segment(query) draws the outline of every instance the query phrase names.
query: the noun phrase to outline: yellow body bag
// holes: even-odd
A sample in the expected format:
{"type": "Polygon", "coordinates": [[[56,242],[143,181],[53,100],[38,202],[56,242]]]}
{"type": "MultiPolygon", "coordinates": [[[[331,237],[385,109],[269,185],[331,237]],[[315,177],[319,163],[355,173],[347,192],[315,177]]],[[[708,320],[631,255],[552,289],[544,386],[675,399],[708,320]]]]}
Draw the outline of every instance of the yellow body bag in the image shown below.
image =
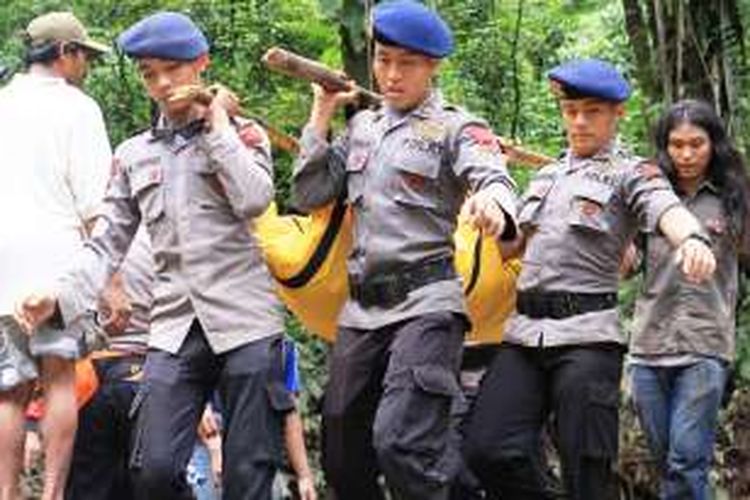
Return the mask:
{"type": "MultiPolygon", "coordinates": [[[[312,212],[309,216],[279,215],[274,204],[255,221],[254,231],[260,242],[271,273],[275,279],[281,299],[307,329],[328,341],[335,341],[338,316],[349,294],[346,261],[351,248],[352,218],[349,208],[345,203],[338,201],[312,212]]],[[[466,341],[472,344],[500,343],[504,322],[515,307],[515,281],[520,269],[520,262],[515,259],[504,262],[495,239],[482,237],[478,232],[460,219],[455,236],[455,268],[463,280],[467,307],[472,326],[466,341]]]]}

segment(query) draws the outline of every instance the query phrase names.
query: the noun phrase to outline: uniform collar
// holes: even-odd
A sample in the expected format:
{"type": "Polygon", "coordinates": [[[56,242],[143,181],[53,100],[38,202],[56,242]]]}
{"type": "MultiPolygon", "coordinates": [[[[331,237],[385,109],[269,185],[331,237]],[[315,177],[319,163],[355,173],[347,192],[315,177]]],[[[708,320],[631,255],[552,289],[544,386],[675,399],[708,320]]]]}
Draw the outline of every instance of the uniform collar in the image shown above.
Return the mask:
{"type": "Polygon", "coordinates": [[[156,124],[151,130],[151,139],[153,143],[159,141],[171,144],[176,140],[183,143],[188,141],[202,132],[205,128],[205,120],[201,119],[194,120],[182,126],[176,126],[169,122],[162,114],[159,118],[156,124]]]}
{"type": "Polygon", "coordinates": [[[384,105],[380,108],[379,118],[384,117],[388,118],[394,124],[402,120],[410,117],[427,118],[437,109],[441,108],[444,104],[444,100],[442,94],[439,90],[431,89],[427,96],[418,106],[411,110],[406,112],[401,112],[384,105]]]}
{"type": "Polygon", "coordinates": [[[704,179],[699,185],[697,189],[693,195],[689,195],[681,191],[675,185],[675,190],[679,193],[680,197],[684,199],[694,199],[696,198],[705,192],[707,192],[715,196],[720,196],[720,191],[717,185],[710,179],[704,179]]]}
{"type": "Polygon", "coordinates": [[[19,73],[13,76],[11,81],[22,84],[39,85],[69,85],[66,80],[58,75],[51,73],[38,71],[33,73],[19,73]]]}
{"type": "Polygon", "coordinates": [[[596,163],[608,162],[617,157],[627,157],[629,154],[625,147],[620,144],[619,140],[615,138],[610,141],[603,147],[593,155],[586,157],[580,157],[573,154],[571,149],[567,149],[564,159],[569,171],[573,171],[585,165],[596,163]]]}

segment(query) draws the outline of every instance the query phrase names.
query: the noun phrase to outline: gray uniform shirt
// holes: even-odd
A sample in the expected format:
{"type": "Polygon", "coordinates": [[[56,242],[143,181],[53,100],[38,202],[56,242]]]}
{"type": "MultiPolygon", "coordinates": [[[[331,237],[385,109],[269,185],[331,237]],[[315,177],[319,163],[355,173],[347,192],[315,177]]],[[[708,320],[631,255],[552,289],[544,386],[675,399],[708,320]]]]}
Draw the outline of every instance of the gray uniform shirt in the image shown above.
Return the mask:
{"type": "Polygon", "coordinates": [[[284,330],[281,309],[257,239],[248,231],[247,222],[263,212],[273,198],[273,174],[269,142],[264,132],[254,124],[246,124],[243,128],[198,133],[187,139],[178,134],[157,140],[150,131],[131,138],[117,148],[113,175],[105,200],[104,216],[99,219],[85,248],[76,272],[65,277],[60,295],[60,308],[67,323],[85,314],[113,271],[118,268],[142,219],[148,231],[153,249],[156,276],[149,345],[174,354],[178,351],[194,319],[199,319],[213,352],[221,353],[284,330]]]}
{"type": "MultiPolygon", "coordinates": [[[[496,139],[484,123],[455,107],[445,104],[439,94],[434,93],[417,108],[404,115],[386,109],[362,111],[352,118],[344,135],[332,144],[327,143],[310,128],[305,129],[302,139],[302,148],[293,173],[293,192],[296,204],[304,210],[324,205],[337,197],[345,188],[354,214],[353,248],[348,260],[349,276],[360,279],[429,259],[452,256],[457,215],[468,191],[491,189],[497,202],[510,217],[511,224],[515,224],[515,186],[506,169],[503,156],[496,139]]],[[[436,311],[466,312],[460,279],[433,282],[410,292],[406,300],[392,308],[372,307],[364,308],[355,300],[347,301],[339,319],[341,325],[354,328],[377,328],[408,318],[436,311]]]]}
{"type": "MultiPolygon", "coordinates": [[[[664,211],[680,202],[669,183],[656,166],[645,164],[613,144],[590,158],[576,158],[569,152],[561,160],[542,169],[531,182],[523,198],[519,215],[519,223],[527,238],[527,242],[517,286],[518,290],[562,291],[584,293],[617,293],[619,265],[625,248],[637,230],[652,233],[664,211]]],[[[532,346],[551,346],[599,342],[624,342],[618,326],[616,309],[590,312],[561,319],[533,319],[517,314],[512,317],[504,337],[507,342],[532,346]]]]}
{"type": "Polygon", "coordinates": [[[114,350],[132,352],[145,352],[148,341],[148,334],[150,326],[150,314],[153,304],[153,287],[155,282],[154,263],[151,246],[148,234],[144,226],[141,226],[136,234],[120,269],[124,289],[130,302],[132,310],[127,327],[122,334],[110,337],[110,348],[114,350]]]}
{"type": "Polygon", "coordinates": [[[735,313],[738,284],[738,256],[737,239],[731,234],[729,221],[716,188],[711,183],[704,183],[692,197],[682,196],[682,201],[701,223],[713,242],[717,265],[716,272],[705,282],[698,284],[688,282],[674,261],[672,248],[661,233],[649,234],[645,240],[644,263],[645,267],[643,287],[636,304],[630,353],[641,358],[668,357],[684,357],[685,353],[719,357],[730,362],[734,358],[735,342],[735,313]]]}

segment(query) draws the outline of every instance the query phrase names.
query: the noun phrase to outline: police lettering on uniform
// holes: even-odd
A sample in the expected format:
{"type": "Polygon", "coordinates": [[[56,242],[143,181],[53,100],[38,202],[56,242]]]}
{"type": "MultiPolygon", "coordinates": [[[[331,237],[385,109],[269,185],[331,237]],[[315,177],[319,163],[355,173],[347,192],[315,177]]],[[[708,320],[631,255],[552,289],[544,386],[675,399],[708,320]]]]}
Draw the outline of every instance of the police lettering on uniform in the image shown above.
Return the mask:
{"type": "Polygon", "coordinates": [[[442,58],[452,53],[452,33],[437,13],[415,1],[393,1],[377,5],[372,25],[375,42],[373,71],[385,101],[381,109],[360,111],[349,122],[345,133],[330,144],[326,139],[331,119],[339,105],[355,98],[355,92],[329,93],[317,87],[310,120],[302,135],[302,147],[293,172],[293,196],[299,208],[321,207],[345,192],[354,214],[353,248],[347,262],[351,295],[340,316],[338,337],[333,350],[324,405],[324,470],[339,499],[383,499],[376,477],[381,471],[396,498],[421,499],[447,498],[450,483],[456,471],[457,451],[449,439],[449,409],[459,390],[457,380],[463,336],[467,325],[461,283],[454,268],[452,237],[460,207],[470,192],[467,211],[474,225],[499,238],[512,238],[516,232],[514,186],[494,135],[484,122],[445,102],[432,84],[442,58]]]}
{"type": "Polygon", "coordinates": [[[545,483],[546,470],[540,447],[541,430],[553,415],[552,431],[561,456],[564,486],[570,499],[605,499],[613,477],[611,468],[617,457],[618,429],[617,404],[625,340],[618,329],[616,306],[619,264],[627,244],[637,230],[663,233],[681,261],[680,268],[689,280],[700,281],[712,273],[716,263],[695,218],[685,209],[658,168],[628,154],[615,140],[617,123],[630,92],[628,84],[615,68],[600,60],[571,60],[548,73],[554,93],[558,98],[569,147],[562,159],[538,172],[523,197],[518,218],[525,242],[522,270],[518,280],[517,314],[511,319],[500,350],[484,380],[468,429],[466,457],[491,497],[506,500],[551,498],[545,483]]]}
{"type": "MultiPolygon", "coordinates": [[[[282,319],[270,276],[254,236],[247,231],[247,221],[262,213],[273,198],[273,172],[268,138],[257,124],[230,117],[228,111],[237,104],[229,91],[221,88],[207,107],[189,99],[169,99],[181,85],[201,84],[201,74],[209,64],[207,39],[186,15],[163,11],[143,19],[124,32],[117,41],[122,51],[135,60],[146,90],[161,112],[152,129],[128,139],[116,149],[114,173],[105,201],[105,214],[85,247],[82,266],[63,281],[58,298],[60,316],[68,324],[89,310],[111,271],[119,265],[141,221],[146,226],[152,243],[156,270],[150,338],[138,419],[133,463],[138,469],[137,498],[165,499],[189,497],[184,471],[194,445],[196,428],[208,396],[217,388],[225,414],[225,464],[223,475],[225,499],[269,498],[274,472],[280,459],[283,413],[292,408],[291,398],[283,385],[281,357],[282,319]]],[[[27,300],[18,318],[30,328],[50,313],[55,303],[53,296],[27,300]]]]}

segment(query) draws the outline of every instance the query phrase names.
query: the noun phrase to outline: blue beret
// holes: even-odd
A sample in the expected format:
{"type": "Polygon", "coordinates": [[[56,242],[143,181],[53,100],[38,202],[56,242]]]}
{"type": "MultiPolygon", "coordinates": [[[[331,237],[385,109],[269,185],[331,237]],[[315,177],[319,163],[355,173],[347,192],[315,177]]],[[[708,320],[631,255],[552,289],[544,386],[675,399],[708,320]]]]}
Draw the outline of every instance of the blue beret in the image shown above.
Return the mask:
{"type": "Polygon", "coordinates": [[[373,29],[376,40],[408,49],[435,58],[443,58],[452,53],[454,46],[453,36],[451,30],[442,18],[433,10],[421,3],[413,0],[394,0],[378,4],[375,8],[373,15],[373,29]]]}
{"type": "Polygon", "coordinates": [[[204,35],[191,19],[184,14],[173,12],[160,12],[142,19],[130,27],[118,37],[117,42],[120,49],[127,55],[134,58],[149,57],[174,60],[193,60],[208,51],[208,43],[204,35]]]}
{"type": "Polygon", "coordinates": [[[627,100],[631,93],[629,84],[618,70],[609,63],[596,59],[579,59],[566,62],[552,69],[548,74],[549,79],[560,84],[562,95],[569,97],[593,97],[609,101],[620,102],[627,100]]]}

